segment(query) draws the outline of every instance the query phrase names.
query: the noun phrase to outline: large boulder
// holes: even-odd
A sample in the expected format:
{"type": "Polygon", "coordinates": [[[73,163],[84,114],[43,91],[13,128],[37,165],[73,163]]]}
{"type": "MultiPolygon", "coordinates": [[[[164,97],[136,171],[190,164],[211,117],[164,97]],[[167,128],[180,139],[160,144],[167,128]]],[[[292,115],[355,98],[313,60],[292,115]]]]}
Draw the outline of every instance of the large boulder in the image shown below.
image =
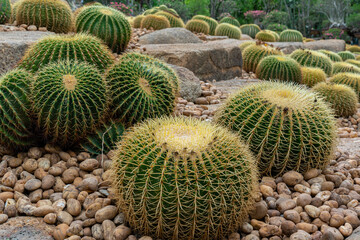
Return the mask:
{"type": "Polygon", "coordinates": [[[312,42],[308,42],[304,43],[304,46],[306,49],[317,50],[323,49],[335,52],[345,51],[346,45],[346,44],[344,40],[340,40],[332,39],[330,40],[321,40],[312,42]]]}
{"type": "Polygon", "coordinates": [[[139,44],[143,45],[148,44],[163,44],[194,43],[202,43],[202,41],[194,34],[190,31],[184,28],[169,28],[160,30],[144,35],[139,38],[139,44]]]}
{"type": "Polygon", "coordinates": [[[200,80],[226,80],[241,76],[242,70],[242,54],[239,45],[242,41],[231,39],[226,39],[228,40],[213,41],[205,43],[193,44],[151,44],[143,46],[144,52],[157,58],[161,59],[167,63],[187,68],[195,74],[200,80]]]}
{"type": "Polygon", "coordinates": [[[26,50],[30,45],[34,43],[39,39],[45,36],[53,33],[48,32],[32,31],[15,31],[11,32],[1,32],[0,37],[0,75],[14,68],[15,66],[20,60],[23,56],[26,50]]]}

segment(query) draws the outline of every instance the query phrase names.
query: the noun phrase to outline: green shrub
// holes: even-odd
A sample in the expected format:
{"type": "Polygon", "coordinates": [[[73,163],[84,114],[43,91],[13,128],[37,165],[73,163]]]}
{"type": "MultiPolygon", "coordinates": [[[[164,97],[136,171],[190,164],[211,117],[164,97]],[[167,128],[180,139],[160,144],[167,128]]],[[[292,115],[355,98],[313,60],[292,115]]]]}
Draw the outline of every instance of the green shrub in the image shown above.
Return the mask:
{"type": "Polygon", "coordinates": [[[343,59],[341,60],[345,61],[349,59],[356,59],[354,54],[349,51],[340,51],[342,52],[338,52],[338,55],[343,59]]]}
{"type": "Polygon", "coordinates": [[[113,186],[120,210],[125,216],[133,230],[144,235],[149,235],[156,239],[219,239],[237,230],[245,219],[254,201],[253,195],[257,185],[257,172],[254,159],[247,147],[237,135],[224,128],[191,118],[162,118],[147,121],[134,128],[127,134],[123,138],[114,154],[113,161],[113,186]]]}
{"type": "Polygon", "coordinates": [[[201,15],[197,15],[192,18],[194,20],[202,20],[208,23],[210,28],[210,35],[215,35],[215,30],[218,25],[218,22],[214,19],[213,18],[201,15]]]}
{"type": "Polygon", "coordinates": [[[167,18],[163,16],[157,15],[146,15],[141,22],[141,28],[149,29],[152,28],[155,30],[159,30],[167,28],[170,28],[170,24],[167,18]]]}
{"type": "Polygon", "coordinates": [[[244,24],[243,26],[242,24],[240,28],[243,34],[246,34],[253,38],[255,38],[256,34],[261,31],[260,27],[258,25],[254,24],[244,24]]]}
{"type": "Polygon", "coordinates": [[[279,23],[272,23],[268,25],[267,28],[267,29],[275,32],[279,34],[283,31],[288,29],[287,26],[279,23]]]}
{"type": "Polygon", "coordinates": [[[11,5],[10,0],[0,0],[0,24],[2,24],[6,23],[10,20],[11,16],[11,5]]]}
{"type": "Polygon", "coordinates": [[[325,73],[329,76],[332,75],[333,68],[331,59],[324,54],[314,51],[305,49],[298,49],[291,53],[290,56],[291,57],[297,61],[300,65],[308,67],[315,67],[323,69],[325,73]]]}
{"type": "Polygon", "coordinates": [[[355,12],[351,14],[347,17],[346,23],[348,28],[350,28],[352,32],[360,31],[360,13],[356,12],[355,12]]]}
{"type": "Polygon", "coordinates": [[[318,83],[327,81],[326,80],[326,76],[325,72],[321,69],[320,68],[306,67],[302,67],[301,69],[302,75],[302,79],[301,83],[308,86],[308,87],[312,87],[318,83]]]}
{"type": "Polygon", "coordinates": [[[329,82],[339,84],[343,84],[351,87],[354,89],[358,96],[359,101],[360,99],[360,76],[359,74],[351,73],[338,73],[330,78],[329,81],[329,82]]]}
{"type": "Polygon", "coordinates": [[[219,23],[221,24],[222,23],[227,23],[233,25],[237,27],[240,27],[240,24],[236,18],[229,16],[231,17],[225,17],[221,19],[219,23]]]}
{"type": "Polygon", "coordinates": [[[333,62],[341,62],[343,61],[341,57],[336,53],[331,51],[326,50],[322,49],[324,50],[318,50],[319,52],[324,54],[328,56],[333,62]]]}
{"type": "Polygon", "coordinates": [[[190,31],[194,32],[199,33],[209,34],[210,29],[208,24],[204,21],[200,20],[189,20],[187,23],[185,28],[190,31]]]}
{"type": "Polygon", "coordinates": [[[341,39],[347,42],[351,41],[351,37],[342,29],[336,28],[332,28],[324,32],[323,37],[326,39],[341,39]]]}
{"type": "Polygon", "coordinates": [[[302,33],[296,30],[288,29],[289,30],[284,30],[280,35],[280,42],[303,42],[303,37],[302,33]]]}
{"type": "Polygon", "coordinates": [[[276,40],[275,36],[271,33],[263,31],[261,31],[256,34],[255,39],[266,42],[276,42],[276,40]]]}
{"type": "Polygon", "coordinates": [[[134,27],[135,28],[139,28],[141,27],[141,23],[143,19],[145,16],[143,15],[139,15],[135,17],[133,22],[134,24],[133,28],[134,27]]]}
{"type": "Polygon", "coordinates": [[[155,14],[166,17],[169,21],[170,25],[170,27],[175,28],[173,27],[178,27],[182,28],[186,26],[185,25],[183,21],[179,16],[172,13],[168,11],[162,11],[155,14]]]}
{"type": "Polygon", "coordinates": [[[230,38],[236,39],[240,39],[241,37],[241,30],[237,27],[233,25],[226,23],[221,23],[216,27],[215,34],[217,36],[227,36],[230,38]]]}
{"type": "Polygon", "coordinates": [[[333,74],[335,74],[343,72],[356,73],[360,74],[360,68],[355,66],[355,65],[349,63],[343,62],[337,62],[333,64],[333,74]]]}

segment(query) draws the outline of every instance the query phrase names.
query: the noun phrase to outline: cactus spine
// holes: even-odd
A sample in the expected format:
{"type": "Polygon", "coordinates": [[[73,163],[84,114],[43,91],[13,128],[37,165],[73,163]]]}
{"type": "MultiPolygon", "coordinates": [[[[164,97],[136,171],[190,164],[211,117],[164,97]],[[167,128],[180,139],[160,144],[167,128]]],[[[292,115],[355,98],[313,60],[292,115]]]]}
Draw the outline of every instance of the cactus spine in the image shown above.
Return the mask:
{"type": "Polygon", "coordinates": [[[194,20],[202,20],[208,23],[210,28],[210,35],[215,35],[215,30],[218,25],[218,22],[214,19],[213,18],[202,15],[197,15],[192,18],[194,20]]]}
{"type": "Polygon", "coordinates": [[[233,25],[226,23],[221,23],[216,27],[215,34],[217,36],[227,36],[230,38],[236,39],[240,39],[241,37],[241,30],[237,27],[233,25]]]}
{"type": "Polygon", "coordinates": [[[301,83],[308,86],[308,87],[312,87],[318,83],[327,81],[326,80],[326,75],[324,71],[322,69],[318,68],[306,67],[302,67],[301,69],[302,75],[302,79],[301,83]]]}
{"type": "Polygon", "coordinates": [[[296,30],[288,29],[283,31],[282,31],[280,35],[280,42],[303,42],[303,37],[302,33],[296,30]]]}
{"type": "Polygon", "coordinates": [[[325,50],[319,50],[317,51],[326,55],[334,62],[341,62],[343,61],[341,57],[336,53],[331,51],[325,50]]]}
{"type": "Polygon", "coordinates": [[[356,73],[360,74],[360,68],[355,66],[355,65],[345,62],[337,62],[333,64],[333,74],[335,74],[343,72],[356,73]]]}
{"type": "Polygon", "coordinates": [[[11,17],[11,12],[12,14],[10,0],[0,0],[0,24],[3,24],[9,21],[11,17]]]}
{"type": "Polygon", "coordinates": [[[219,23],[221,24],[222,23],[227,23],[237,27],[240,27],[240,24],[236,18],[232,17],[225,17],[221,19],[219,23]]]}
{"type": "Polygon", "coordinates": [[[300,65],[307,67],[317,67],[323,69],[325,73],[329,76],[333,75],[332,74],[333,68],[331,59],[324,54],[315,51],[309,50],[298,49],[291,53],[290,56],[291,57],[297,61],[300,65]]]}
{"type": "Polygon", "coordinates": [[[358,96],[359,101],[360,99],[360,76],[359,74],[349,73],[339,73],[330,78],[329,82],[339,84],[343,84],[351,87],[354,89],[358,96]]]}
{"type": "Polygon", "coordinates": [[[342,52],[338,52],[338,55],[343,59],[341,60],[345,61],[349,59],[356,59],[354,54],[352,52],[348,51],[340,51],[342,52]]]}
{"type": "Polygon", "coordinates": [[[167,28],[170,28],[170,24],[167,18],[163,16],[159,15],[146,15],[141,22],[141,28],[149,29],[152,28],[155,30],[159,30],[167,28]]]}
{"type": "Polygon", "coordinates": [[[260,27],[258,25],[254,24],[243,24],[245,25],[241,25],[240,28],[243,34],[246,34],[253,38],[255,38],[256,34],[261,31],[260,27]]]}
{"type": "Polygon", "coordinates": [[[163,11],[156,13],[156,15],[163,16],[167,18],[169,20],[170,26],[171,27],[173,28],[178,27],[182,28],[186,26],[185,25],[182,19],[177,15],[173,13],[166,10],[164,11],[163,11]]]}
{"type": "Polygon", "coordinates": [[[189,20],[187,23],[185,28],[190,31],[194,32],[199,33],[209,34],[210,28],[208,24],[204,21],[200,20],[189,20]]]}

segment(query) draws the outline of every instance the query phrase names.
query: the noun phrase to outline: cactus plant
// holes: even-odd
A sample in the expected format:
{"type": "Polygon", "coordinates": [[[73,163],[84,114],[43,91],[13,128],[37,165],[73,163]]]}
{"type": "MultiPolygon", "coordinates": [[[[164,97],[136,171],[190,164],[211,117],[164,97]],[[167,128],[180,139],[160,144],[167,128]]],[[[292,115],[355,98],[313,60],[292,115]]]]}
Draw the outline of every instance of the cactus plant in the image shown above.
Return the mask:
{"type": "Polygon", "coordinates": [[[155,30],[159,30],[167,28],[170,28],[170,23],[166,17],[159,15],[146,15],[141,22],[141,28],[149,29],[152,28],[155,30]]]}
{"type": "Polygon", "coordinates": [[[95,133],[89,136],[83,144],[81,144],[81,147],[88,152],[94,155],[105,154],[114,148],[119,141],[120,141],[123,134],[124,134],[125,128],[123,124],[112,120],[108,123],[103,125],[101,128],[97,129],[95,133]]]}
{"type": "Polygon", "coordinates": [[[227,23],[233,25],[237,27],[240,27],[240,24],[237,19],[231,16],[229,17],[225,17],[221,19],[219,23],[221,24],[222,23],[227,23]]]}
{"type": "Polygon", "coordinates": [[[337,53],[323,49],[321,50],[319,50],[317,51],[326,55],[334,62],[340,62],[344,61],[342,59],[337,53]]]}
{"type": "Polygon", "coordinates": [[[287,81],[299,83],[301,82],[301,72],[300,65],[293,59],[289,57],[283,56],[267,56],[260,61],[256,69],[256,74],[257,78],[267,80],[274,80],[287,81]]]}
{"type": "Polygon", "coordinates": [[[31,105],[29,97],[30,91],[30,86],[33,79],[32,75],[24,70],[15,69],[5,74],[0,77],[0,140],[0,144],[9,148],[18,149],[23,149],[33,144],[32,123],[30,113],[31,109],[31,105]]]}
{"type": "Polygon", "coordinates": [[[96,36],[101,39],[115,52],[119,53],[125,50],[129,42],[132,35],[132,31],[131,26],[129,22],[121,12],[109,7],[101,6],[89,6],[80,12],[76,18],[76,32],[82,32],[89,33],[96,36]]]}
{"type": "Polygon", "coordinates": [[[254,201],[254,194],[257,184],[257,172],[254,159],[248,148],[237,135],[224,128],[195,119],[187,118],[160,118],[162,119],[149,120],[133,129],[122,139],[114,153],[113,162],[113,186],[120,210],[124,213],[131,227],[142,234],[151,236],[155,239],[220,239],[225,235],[237,230],[247,215],[254,201]]]}
{"type": "Polygon", "coordinates": [[[133,23],[134,23],[134,26],[132,27],[136,28],[140,28],[141,26],[141,22],[145,16],[143,15],[140,15],[136,16],[133,23]]]}
{"type": "Polygon", "coordinates": [[[50,63],[62,60],[71,60],[84,61],[95,65],[102,73],[115,61],[111,51],[100,40],[93,36],[85,34],[75,34],[73,35],[53,35],[45,37],[40,40],[29,48],[25,55],[20,62],[19,67],[35,73],[40,68],[50,63]]]}
{"type": "Polygon", "coordinates": [[[245,25],[241,25],[240,28],[243,34],[246,34],[253,38],[255,38],[256,34],[261,31],[260,27],[258,25],[254,24],[243,24],[245,25]]]}
{"type": "Polygon", "coordinates": [[[359,60],[349,59],[345,61],[345,62],[353,65],[360,68],[360,61],[359,60]]]}
{"type": "Polygon", "coordinates": [[[18,7],[21,3],[21,1],[19,1],[15,2],[13,5],[12,3],[11,10],[11,16],[9,21],[10,23],[14,23],[16,20],[16,14],[18,7]]]}
{"type": "Polygon", "coordinates": [[[57,63],[50,64],[40,70],[35,79],[33,86],[32,99],[34,103],[34,111],[36,114],[38,127],[43,133],[45,138],[51,142],[58,144],[65,147],[70,147],[85,137],[99,126],[106,115],[108,106],[107,88],[105,82],[100,73],[93,65],[83,62],[62,61],[57,63]]]}
{"type": "Polygon", "coordinates": [[[204,21],[200,20],[189,20],[186,25],[185,28],[190,31],[194,32],[199,33],[209,34],[210,28],[208,24],[204,21]]]}
{"type": "Polygon", "coordinates": [[[240,46],[239,46],[242,52],[244,51],[246,47],[257,44],[253,41],[247,41],[242,43],[241,42],[240,46]]]}
{"type": "Polygon", "coordinates": [[[303,37],[302,33],[296,30],[288,29],[281,32],[279,41],[282,42],[303,42],[303,37]]]}
{"type": "Polygon", "coordinates": [[[301,70],[302,75],[302,79],[301,83],[308,86],[308,87],[312,87],[318,83],[327,81],[326,80],[326,76],[325,72],[321,69],[320,68],[306,67],[302,67],[301,70]]]}
{"type": "Polygon", "coordinates": [[[331,59],[324,54],[315,51],[303,49],[298,49],[289,55],[291,57],[297,61],[300,65],[308,67],[317,67],[323,69],[325,73],[329,76],[332,74],[333,68],[331,59]]]}
{"type": "Polygon", "coordinates": [[[174,112],[176,90],[175,92],[174,85],[171,79],[169,72],[160,67],[157,61],[145,61],[139,58],[138,54],[131,54],[131,55],[123,57],[120,62],[114,65],[109,71],[106,77],[106,79],[110,87],[111,98],[113,99],[112,112],[115,117],[128,124],[136,123],[145,119],[165,115],[169,115],[174,112]]]}
{"type": "Polygon", "coordinates": [[[336,115],[340,117],[348,117],[354,115],[357,111],[358,97],[354,90],[350,87],[345,85],[339,84],[329,83],[323,82],[319,83],[313,87],[313,90],[320,94],[331,106],[334,110],[336,115]]]}
{"type": "Polygon", "coordinates": [[[356,55],[356,60],[360,60],[360,55],[358,55],[357,57],[356,55]]]}
{"type": "Polygon", "coordinates": [[[3,24],[9,21],[11,17],[12,12],[11,9],[11,5],[10,0],[0,0],[0,24],[3,24]]]}
{"type": "Polygon", "coordinates": [[[144,12],[143,15],[147,16],[145,15],[151,15],[155,14],[160,11],[161,11],[158,7],[154,7],[154,8],[149,9],[144,12]]]}
{"type": "Polygon", "coordinates": [[[221,23],[216,27],[215,34],[217,36],[227,36],[230,38],[236,39],[240,39],[241,37],[241,30],[237,27],[227,23],[221,23]]]}
{"type": "Polygon", "coordinates": [[[274,48],[266,44],[262,44],[258,43],[257,44],[246,47],[242,54],[243,58],[243,69],[247,72],[255,72],[259,62],[265,57],[272,55],[284,55],[281,51],[274,48]]]}
{"type": "Polygon", "coordinates": [[[168,10],[168,7],[165,5],[162,5],[158,6],[159,9],[163,11],[166,10],[168,10]]]}
{"type": "Polygon", "coordinates": [[[75,18],[73,19],[76,19],[76,16],[85,8],[91,6],[104,6],[101,3],[97,2],[89,2],[85,4],[81,7],[76,9],[73,14],[75,18]]]}
{"type": "Polygon", "coordinates": [[[345,61],[349,59],[356,59],[354,54],[352,52],[348,51],[340,51],[342,52],[338,52],[338,55],[343,59],[341,60],[345,61]]]}
{"type": "Polygon", "coordinates": [[[338,73],[330,78],[329,81],[329,82],[339,84],[343,84],[351,87],[354,89],[358,96],[359,101],[360,99],[360,76],[359,74],[351,73],[338,73]]]}
{"type": "Polygon", "coordinates": [[[280,36],[279,35],[277,32],[270,30],[266,29],[262,31],[272,34],[275,38],[275,42],[278,42],[280,40],[280,36]]]}
{"type": "Polygon", "coordinates": [[[215,35],[215,30],[218,25],[218,22],[214,19],[210,17],[202,15],[196,15],[191,19],[196,20],[202,20],[208,23],[210,28],[210,30],[209,34],[211,35],[215,35]]]}
{"type": "Polygon", "coordinates": [[[180,16],[176,15],[171,12],[164,10],[166,11],[161,11],[155,14],[156,15],[162,16],[166,17],[169,21],[170,25],[170,27],[175,28],[173,27],[178,27],[182,28],[186,26],[185,25],[183,21],[180,16]]]}
{"type": "Polygon", "coordinates": [[[244,88],[225,103],[217,112],[215,117],[216,122],[233,130],[242,134],[244,140],[245,138],[252,151],[257,157],[260,174],[278,176],[287,171],[293,170],[298,172],[303,173],[312,168],[322,168],[326,166],[330,157],[333,153],[336,136],[336,122],[331,108],[318,95],[302,86],[291,83],[268,82],[264,82],[244,88]]]}
{"type": "Polygon", "coordinates": [[[337,62],[333,64],[333,74],[335,74],[343,72],[356,73],[360,74],[360,68],[355,66],[355,65],[345,62],[337,62]]]}
{"type": "Polygon", "coordinates": [[[354,52],[352,53],[356,52],[360,52],[360,46],[356,45],[353,45],[349,47],[348,46],[347,51],[354,52]]]}
{"type": "Polygon", "coordinates": [[[261,31],[256,34],[255,39],[262,41],[269,42],[276,42],[276,40],[275,36],[271,33],[263,31],[261,31]]]}

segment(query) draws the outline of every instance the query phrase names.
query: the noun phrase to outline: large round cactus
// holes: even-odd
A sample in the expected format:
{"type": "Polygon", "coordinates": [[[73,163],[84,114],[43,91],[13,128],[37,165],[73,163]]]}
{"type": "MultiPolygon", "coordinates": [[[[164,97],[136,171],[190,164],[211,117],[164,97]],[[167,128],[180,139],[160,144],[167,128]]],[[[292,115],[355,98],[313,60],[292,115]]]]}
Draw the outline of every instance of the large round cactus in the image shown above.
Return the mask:
{"type": "Polygon", "coordinates": [[[134,26],[132,27],[137,28],[141,28],[141,23],[143,19],[145,16],[146,15],[140,15],[136,16],[133,23],[134,23],[134,26]]]}
{"type": "Polygon", "coordinates": [[[11,17],[11,7],[10,0],[0,0],[0,24],[3,24],[9,21],[11,17]]]}
{"type": "Polygon", "coordinates": [[[293,51],[290,56],[303,66],[310,67],[317,67],[323,69],[325,73],[329,76],[332,75],[333,68],[331,59],[324,54],[315,51],[309,50],[300,49],[293,51]]]}
{"type": "Polygon", "coordinates": [[[76,18],[76,32],[82,32],[89,33],[100,38],[115,52],[119,53],[125,50],[129,42],[132,35],[132,31],[131,26],[129,22],[121,12],[109,7],[101,6],[90,6],[81,11],[76,18]]]}
{"type": "Polygon", "coordinates": [[[175,28],[173,27],[178,27],[182,28],[186,26],[185,25],[183,21],[180,16],[176,15],[175,14],[170,12],[166,10],[165,11],[161,11],[155,14],[156,15],[162,16],[166,17],[169,21],[170,25],[170,27],[175,28]]]}
{"type": "Polygon", "coordinates": [[[217,122],[235,131],[240,133],[250,146],[250,148],[257,158],[260,173],[273,176],[278,176],[287,171],[293,170],[303,173],[312,168],[324,168],[333,152],[336,135],[336,122],[331,109],[319,96],[301,86],[288,83],[270,82],[264,82],[247,87],[243,89],[227,101],[217,113],[215,118],[217,122]]]}
{"type": "Polygon", "coordinates": [[[141,28],[149,29],[151,28],[155,30],[159,30],[167,28],[170,28],[170,24],[167,18],[163,16],[159,15],[146,15],[141,22],[141,28]]]}
{"type": "Polygon", "coordinates": [[[355,73],[360,74],[360,68],[352,64],[345,62],[337,62],[333,64],[333,74],[335,74],[343,72],[355,73]]]}
{"type": "Polygon", "coordinates": [[[258,25],[254,24],[243,24],[245,25],[241,25],[240,28],[243,34],[246,34],[253,38],[255,38],[256,34],[261,31],[260,27],[258,25]]]}
{"type": "Polygon", "coordinates": [[[103,73],[109,66],[113,64],[114,60],[112,53],[107,46],[103,44],[101,40],[93,36],[85,34],[76,34],[74,35],[53,35],[42,38],[38,42],[31,46],[20,62],[19,67],[34,72],[38,71],[38,69],[50,63],[65,60],[72,61],[70,60],[84,61],[95,65],[103,73]]]}
{"type": "Polygon", "coordinates": [[[135,54],[131,54],[131,55],[123,57],[120,62],[114,65],[112,69],[109,70],[106,79],[110,87],[110,95],[113,101],[111,109],[115,117],[126,123],[130,124],[138,122],[148,118],[157,117],[163,115],[169,115],[173,113],[175,104],[175,98],[176,92],[174,88],[174,84],[170,77],[169,72],[160,67],[156,61],[144,61],[135,54]]]}
{"type": "Polygon", "coordinates": [[[237,19],[231,16],[229,17],[225,17],[221,19],[219,23],[221,24],[222,23],[227,23],[233,25],[237,27],[240,27],[240,24],[237,19]]]}
{"type": "Polygon", "coordinates": [[[31,105],[29,97],[30,91],[30,86],[33,80],[31,74],[23,70],[13,70],[0,77],[0,144],[7,147],[15,149],[23,149],[33,144],[34,143],[32,131],[31,110],[31,105]]]}
{"type": "Polygon", "coordinates": [[[19,1],[15,2],[13,5],[12,3],[11,10],[11,16],[9,21],[10,23],[14,23],[16,20],[16,16],[17,10],[19,6],[21,3],[21,1],[19,1]]]}
{"type": "Polygon", "coordinates": [[[97,2],[89,2],[83,5],[83,6],[76,9],[73,13],[74,17],[76,18],[77,15],[83,10],[87,7],[92,6],[104,6],[101,3],[97,2]]]}
{"type": "Polygon", "coordinates": [[[334,110],[336,115],[340,117],[348,117],[354,115],[357,111],[357,107],[358,99],[357,95],[351,87],[345,85],[339,84],[327,83],[323,82],[313,86],[313,90],[320,94],[331,106],[334,110]]]}
{"type": "Polygon", "coordinates": [[[269,42],[276,42],[276,39],[274,35],[268,32],[264,31],[261,31],[256,34],[255,39],[262,41],[269,42]]]}
{"type": "Polygon", "coordinates": [[[156,239],[219,239],[237,230],[246,217],[254,201],[253,196],[257,182],[256,162],[246,145],[241,141],[237,135],[224,128],[191,118],[161,118],[163,119],[149,120],[131,130],[119,144],[113,158],[113,184],[120,209],[125,215],[131,227],[142,234],[150,235],[156,239]]]}
{"type": "Polygon", "coordinates": [[[302,75],[302,79],[301,83],[308,86],[309,87],[311,87],[317,84],[318,83],[327,81],[326,80],[326,76],[325,72],[321,69],[320,68],[306,67],[302,67],[301,70],[302,75]]]}
{"type": "Polygon", "coordinates": [[[239,47],[243,53],[244,49],[245,51],[245,47],[246,48],[249,46],[254,45],[257,43],[254,41],[248,41],[241,43],[239,47]]]}
{"type": "Polygon", "coordinates": [[[343,61],[341,57],[341,55],[340,57],[337,53],[327,50],[317,50],[320,52],[326,55],[334,62],[341,62],[343,61]]]}
{"type": "Polygon", "coordinates": [[[218,25],[218,22],[214,19],[210,17],[202,15],[196,15],[191,19],[196,20],[196,19],[198,20],[202,20],[208,23],[210,28],[210,30],[209,34],[211,35],[215,35],[215,30],[218,25]]]}
{"type": "Polygon", "coordinates": [[[221,23],[216,27],[215,34],[217,36],[227,36],[230,38],[236,39],[240,39],[241,37],[241,30],[237,27],[233,25],[226,23],[221,23]]]}
{"type": "Polygon", "coordinates": [[[349,59],[356,59],[354,54],[352,52],[348,51],[340,51],[342,52],[338,52],[338,55],[343,59],[341,60],[345,61],[349,59]]]}
{"type": "Polygon", "coordinates": [[[331,77],[329,81],[333,83],[339,84],[343,84],[349,86],[353,88],[357,94],[360,101],[360,76],[359,74],[349,73],[339,73],[331,77]]]}
{"type": "Polygon", "coordinates": [[[196,20],[189,20],[186,25],[185,28],[190,31],[194,32],[199,33],[209,34],[210,29],[208,24],[204,21],[194,19],[196,20]]]}
{"type": "Polygon", "coordinates": [[[256,74],[257,78],[267,80],[276,80],[293,82],[300,83],[301,81],[301,72],[300,65],[293,59],[289,57],[283,56],[267,56],[260,61],[256,69],[256,74]]]}
{"type": "Polygon", "coordinates": [[[100,73],[94,66],[84,62],[69,62],[65,62],[53,63],[41,69],[37,75],[34,82],[32,95],[32,99],[34,103],[34,111],[37,117],[37,125],[44,134],[45,138],[50,141],[66,147],[69,147],[76,143],[95,130],[106,116],[108,105],[107,89],[105,82],[100,73]]]}
{"type": "Polygon", "coordinates": [[[245,48],[245,49],[242,54],[243,58],[243,69],[247,72],[253,72],[255,73],[257,67],[260,60],[267,56],[274,55],[284,55],[281,51],[274,48],[268,45],[264,44],[254,44],[256,45],[251,45],[245,48]]]}
{"type": "Polygon", "coordinates": [[[353,65],[360,68],[360,61],[359,60],[349,59],[345,61],[345,62],[353,65]]]}
{"type": "Polygon", "coordinates": [[[348,46],[347,51],[354,52],[360,52],[360,46],[356,45],[353,45],[349,47],[348,46]]]}
{"type": "Polygon", "coordinates": [[[303,42],[303,37],[302,33],[296,30],[288,29],[283,31],[282,31],[280,35],[280,42],[303,42]]]}

